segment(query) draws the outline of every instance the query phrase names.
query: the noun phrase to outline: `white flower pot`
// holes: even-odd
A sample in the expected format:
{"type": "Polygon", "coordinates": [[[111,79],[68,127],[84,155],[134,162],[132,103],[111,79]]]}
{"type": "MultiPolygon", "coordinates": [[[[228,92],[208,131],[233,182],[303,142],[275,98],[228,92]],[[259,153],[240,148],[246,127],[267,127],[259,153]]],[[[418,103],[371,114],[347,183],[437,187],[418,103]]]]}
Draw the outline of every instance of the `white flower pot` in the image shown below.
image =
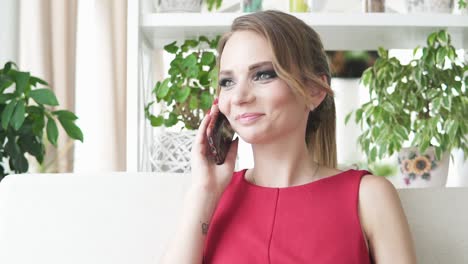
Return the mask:
{"type": "Polygon", "coordinates": [[[464,154],[462,150],[461,149],[457,149],[453,151],[454,157],[454,175],[453,183],[458,187],[468,187],[468,160],[464,162],[464,154]]]}
{"type": "Polygon", "coordinates": [[[157,11],[160,12],[201,12],[202,2],[202,0],[153,0],[154,5],[157,11]]]}
{"type": "Polygon", "coordinates": [[[454,0],[407,0],[407,8],[409,13],[452,13],[454,5],[454,0]]]}
{"type": "Polygon", "coordinates": [[[364,159],[365,155],[361,151],[357,142],[359,135],[363,132],[359,125],[354,122],[354,114],[346,125],[344,124],[345,117],[348,113],[358,108],[370,98],[367,93],[367,89],[361,86],[360,85],[360,78],[331,78],[331,87],[335,93],[336,120],[336,133],[338,162],[344,166],[351,166],[351,164],[357,163],[364,159]]]}
{"type": "Polygon", "coordinates": [[[149,160],[151,164],[151,171],[160,172],[190,173],[191,169],[191,151],[193,142],[197,131],[191,131],[185,130],[180,132],[160,131],[155,137],[149,151],[150,151],[149,160]]]}
{"type": "Polygon", "coordinates": [[[394,183],[397,188],[415,188],[438,187],[446,187],[449,164],[449,151],[443,154],[440,161],[437,161],[435,157],[435,152],[433,147],[429,147],[426,152],[421,154],[415,146],[410,148],[404,148],[399,152],[398,156],[399,172],[397,178],[394,183]]]}
{"type": "MultiPolygon", "coordinates": [[[[158,132],[150,146],[149,153],[150,170],[156,172],[191,173],[191,153],[192,147],[197,131],[195,130],[184,130],[179,132],[163,131],[158,132]]],[[[235,169],[239,168],[239,160],[237,155],[235,165],[235,169]]]]}

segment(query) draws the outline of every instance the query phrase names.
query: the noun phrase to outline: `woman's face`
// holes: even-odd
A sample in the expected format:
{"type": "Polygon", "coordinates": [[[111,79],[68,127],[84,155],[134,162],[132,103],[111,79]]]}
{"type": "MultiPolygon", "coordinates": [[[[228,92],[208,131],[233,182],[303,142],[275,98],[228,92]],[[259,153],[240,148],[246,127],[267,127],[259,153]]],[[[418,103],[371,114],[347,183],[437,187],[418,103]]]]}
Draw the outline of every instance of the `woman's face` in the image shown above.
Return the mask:
{"type": "Polygon", "coordinates": [[[227,42],[224,48],[220,62],[220,71],[219,78],[220,90],[218,106],[221,112],[226,116],[234,130],[245,141],[251,144],[263,144],[290,136],[294,133],[304,136],[309,109],[304,103],[297,99],[287,84],[276,75],[272,64],[273,54],[266,40],[255,32],[247,31],[238,31],[233,34],[227,42]],[[240,115],[247,115],[243,119],[240,115]]]}

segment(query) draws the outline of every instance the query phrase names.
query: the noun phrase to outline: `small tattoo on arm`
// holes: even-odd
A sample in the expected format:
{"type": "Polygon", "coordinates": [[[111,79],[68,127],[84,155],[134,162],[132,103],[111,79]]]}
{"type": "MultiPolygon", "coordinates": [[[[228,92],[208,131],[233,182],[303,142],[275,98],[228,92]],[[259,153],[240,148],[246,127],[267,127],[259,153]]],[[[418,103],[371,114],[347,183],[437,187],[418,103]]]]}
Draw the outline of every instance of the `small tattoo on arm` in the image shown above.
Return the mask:
{"type": "Polygon", "coordinates": [[[205,234],[206,235],[208,231],[209,225],[208,223],[202,223],[202,234],[205,234]]]}

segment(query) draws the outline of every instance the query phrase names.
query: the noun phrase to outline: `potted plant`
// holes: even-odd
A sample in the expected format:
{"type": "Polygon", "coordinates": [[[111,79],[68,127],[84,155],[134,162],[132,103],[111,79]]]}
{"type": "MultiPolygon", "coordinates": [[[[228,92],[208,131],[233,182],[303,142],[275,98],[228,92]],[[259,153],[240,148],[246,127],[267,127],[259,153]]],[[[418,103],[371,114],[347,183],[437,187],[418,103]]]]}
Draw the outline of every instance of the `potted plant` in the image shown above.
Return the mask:
{"type": "MultiPolygon", "coordinates": [[[[203,0],[153,0],[155,8],[159,10],[159,12],[201,12],[202,4],[203,0]]],[[[212,11],[213,8],[220,9],[222,2],[222,0],[205,0],[209,11],[212,11]]]]}
{"type": "Polygon", "coordinates": [[[0,163],[0,180],[11,172],[18,173],[28,172],[29,164],[25,156],[26,152],[35,157],[39,164],[43,163],[45,152],[44,137],[44,131],[48,140],[52,145],[57,146],[58,133],[57,120],[66,132],[71,138],[83,141],[83,136],[82,132],[75,122],[78,118],[74,113],[66,110],[51,110],[50,107],[59,106],[58,101],[53,91],[47,88],[48,83],[41,79],[32,75],[28,72],[19,71],[15,63],[9,61],[0,72],[0,149],[1,158],[0,163]],[[36,88],[40,85],[44,86],[41,88],[36,88]]]}
{"type": "Polygon", "coordinates": [[[457,148],[462,149],[466,158],[468,152],[467,141],[468,125],[465,120],[468,115],[468,98],[466,90],[468,83],[468,66],[457,56],[449,35],[445,29],[432,33],[427,37],[427,47],[416,47],[413,52],[414,58],[407,65],[402,65],[398,59],[388,56],[388,51],[380,47],[378,51],[379,57],[373,66],[367,69],[363,74],[361,81],[369,90],[370,101],[348,114],[345,119],[346,124],[354,112],[356,121],[364,130],[358,138],[358,142],[361,148],[367,155],[369,163],[387,156],[399,151],[400,176],[406,186],[429,186],[433,184],[445,186],[448,167],[448,154],[451,149],[457,148]],[[411,140],[410,148],[404,148],[403,144],[411,140]],[[439,180],[437,173],[441,175],[439,180]]]}
{"type": "Polygon", "coordinates": [[[218,71],[216,67],[216,56],[215,52],[220,36],[210,39],[205,36],[201,36],[197,39],[187,39],[180,47],[175,41],[163,47],[165,51],[174,55],[168,71],[168,77],[161,81],[157,82],[152,92],[155,99],[145,105],[145,115],[153,127],[171,127],[177,124],[183,125],[182,129],[189,132],[177,132],[161,131],[155,139],[150,159],[154,166],[156,171],[162,171],[185,172],[190,170],[190,151],[195,131],[199,126],[203,117],[212,105],[217,85],[217,79],[218,71]],[[152,107],[155,102],[162,103],[164,108],[157,113],[153,113],[152,107]]]}
{"type": "Polygon", "coordinates": [[[222,1],[223,0],[206,0],[206,3],[209,11],[212,11],[213,9],[214,6],[216,8],[214,9],[219,9],[221,7],[222,1]]]}

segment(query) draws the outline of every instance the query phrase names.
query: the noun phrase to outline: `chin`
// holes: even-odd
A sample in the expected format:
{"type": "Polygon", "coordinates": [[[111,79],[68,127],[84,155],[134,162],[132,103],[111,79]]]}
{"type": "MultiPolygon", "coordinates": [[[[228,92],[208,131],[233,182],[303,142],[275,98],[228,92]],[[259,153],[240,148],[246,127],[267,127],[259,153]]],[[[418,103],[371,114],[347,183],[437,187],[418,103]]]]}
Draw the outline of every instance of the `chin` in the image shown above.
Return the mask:
{"type": "Polygon", "coordinates": [[[236,131],[237,135],[245,142],[252,145],[255,144],[261,144],[265,142],[266,138],[264,133],[260,133],[256,132],[252,133],[244,131],[236,131]]]}

